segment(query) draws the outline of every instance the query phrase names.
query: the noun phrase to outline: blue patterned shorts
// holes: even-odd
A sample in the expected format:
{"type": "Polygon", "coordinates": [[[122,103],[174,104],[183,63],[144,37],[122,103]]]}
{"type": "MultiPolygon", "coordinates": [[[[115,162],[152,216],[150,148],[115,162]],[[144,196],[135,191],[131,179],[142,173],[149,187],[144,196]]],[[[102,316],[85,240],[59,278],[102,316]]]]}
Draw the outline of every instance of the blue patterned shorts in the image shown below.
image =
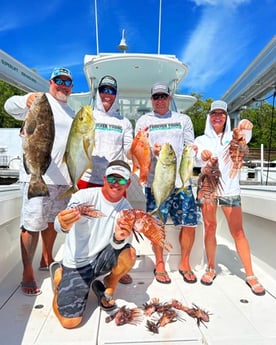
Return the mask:
{"type": "MultiPolygon", "coordinates": [[[[191,186],[187,186],[187,192],[183,191],[176,193],[178,189],[176,189],[164,203],[160,206],[160,210],[164,223],[166,223],[169,214],[175,226],[188,226],[195,227],[197,224],[198,215],[197,208],[191,186]]],[[[150,212],[157,208],[154,197],[152,193],[151,188],[147,187],[145,189],[146,201],[147,199],[146,206],[147,212],[150,212]]]]}

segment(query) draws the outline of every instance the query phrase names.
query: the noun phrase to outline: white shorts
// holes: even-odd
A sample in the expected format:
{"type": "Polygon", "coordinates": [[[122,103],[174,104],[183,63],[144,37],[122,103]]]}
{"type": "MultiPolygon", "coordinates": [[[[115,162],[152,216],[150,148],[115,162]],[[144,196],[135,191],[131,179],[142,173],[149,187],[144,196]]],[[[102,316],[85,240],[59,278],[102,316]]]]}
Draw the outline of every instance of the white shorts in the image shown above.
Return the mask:
{"type": "Polygon", "coordinates": [[[71,197],[61,198],[59,197],[71,186],[63,185],[46,185],[48,186],[50,197],[36,197],[28,199],[27,195],[29,184],[25,182],[21,184],[21,189],[23,197],[21,213],[21,227],[27,230],[36,232],[45,230],[48,226],[48,223],[53,223],[58,212],[66,208],[70,198],[71,197]]]}

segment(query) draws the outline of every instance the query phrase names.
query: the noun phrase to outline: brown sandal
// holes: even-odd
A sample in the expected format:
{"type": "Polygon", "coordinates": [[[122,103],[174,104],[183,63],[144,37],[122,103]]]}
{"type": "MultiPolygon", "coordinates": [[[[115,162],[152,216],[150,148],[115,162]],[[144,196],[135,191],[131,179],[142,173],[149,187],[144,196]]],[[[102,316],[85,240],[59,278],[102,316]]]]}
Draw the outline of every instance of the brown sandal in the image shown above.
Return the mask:
{"type": "Polygon", "coordinates": [[[201,280],[200,280],[203,285],[208,285],[206,286],[212,285],[213,281],[216,277],[216,273],[215,269],[209,268],[207,268],[203,276],[202,276],[201,280]]]}

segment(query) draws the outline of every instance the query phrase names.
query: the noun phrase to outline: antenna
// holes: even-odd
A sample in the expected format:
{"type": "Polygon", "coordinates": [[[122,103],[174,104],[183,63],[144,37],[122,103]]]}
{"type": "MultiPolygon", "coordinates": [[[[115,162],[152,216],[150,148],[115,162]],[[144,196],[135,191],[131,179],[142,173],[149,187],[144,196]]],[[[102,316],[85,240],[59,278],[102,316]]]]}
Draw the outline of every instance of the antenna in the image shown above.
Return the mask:
{"type": "Polygon", "coordinates": [[[125,31],[123,28],[122,33],[122,37],[120,43],[117,47],[119,50],[126,52],[127,49],[128,51],[128,46],[125,39],[125,31]]]}
{"type": "Polygon", "coordinates": [[[158,54],[160,54],[160,46],[161,30],[161,20],[162,4],[162,0],[160,0],[159,5],[159,20],[158,35],[158,54]]]}
{"type": "Polygon", "coordinates": [[[97,0],[94,0],[94,5],[95,19],[95,23],[96,39],[96,52],[98,56],[99,53],[99,49],[98,34],[98,25],[97,10],[97,0]]]}

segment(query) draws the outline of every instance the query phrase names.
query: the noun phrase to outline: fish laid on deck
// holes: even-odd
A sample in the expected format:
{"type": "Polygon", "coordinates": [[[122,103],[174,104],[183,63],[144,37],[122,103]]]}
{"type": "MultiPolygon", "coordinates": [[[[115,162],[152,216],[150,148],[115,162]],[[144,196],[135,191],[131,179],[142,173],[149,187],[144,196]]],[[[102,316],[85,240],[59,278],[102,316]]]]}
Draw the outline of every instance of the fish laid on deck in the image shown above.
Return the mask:
{"type": "Polygon", "coordinates": [[[77,183],[84,172],[88,169],[92,169],[92,162],[91,158],[93,149],[95,144],[95,122],[93,116],[92,107],[89,105],[85,105],[79,110],[72,123],[67,142],[64,157],[64,161],[66,162],[68,169],[73,185],[64,195],[70,195],[78,190],[77,183]]]}
{"type": "Polygon", "coordinates": [[[155,169],[154,177],[152,185],[152,189],[155,200],[158,209],[152,211],[152,214],[158,213],[159,208],[164,201],[169,197],[174,190],[175,186],[176,172],[176,155],[174,150],[171,144],[165,142],[162,146],[157,162],[155,169]]]}
{"type": "Polygon", "coordinates": [[[129,209],[120,211],[120,218],[123,218],[125,222],[129,224],[133,231],[138,242],[139,242],[138,238],[135,232],[145,235],[153,244],[158,245],[169,251],[172,247],[171,243],[166,240],[165,226],[162,221],[161,221],[145,211],[141,209],[129,209]]]}
{"type": "Polygon", "coordinates": [[[245,136],[238,127],[233,129],[233,134],[232,139],[230,143],[226,148],[225,152],[224,153],[224,159],[226,163],[230,161],[231,159],[231,164],[232,164],[230,172],[230,178],[234,178],[242,167],[245,155],[248,154],[249,150],[248,146],[246,142],[245,136]]]}
{"type": "Polygon", "coordinates": [[[177,193],[181,191],[182,190],[186,191],[185,184],[189,181],[193,174],[194,160],[194,154],[193,147],[192,143],[187,145],[186,144],[183,150],[180,164],[179,169],[179,174],[182,182],[182,186],[179,189],[177,193]]]}
{"type": "Polygon", "coordinates": [[[48,188],[42,176],[45,174],[51,162],[51,153],[55,136],[55,128],[53,115],[51,107],[45,94],[42,94],[42,96],[37,98],[32,104],[26,116],[22,132],[23,140],[23,162],[26,173],[31,174],[28,192],[28,199],[40,196],[48,196],[49,194],[48,188]]]}
{"type": "Polygon", "coordinates": [[[151,161],[151,150],[148,138],[148,133],[147,129],[139,130],[134,139],[132,143],[130,151],[131,153],[133,164],[133,173],[136,173],[139,169],[139,184],[143,184],[147,183],[149,171],[150,171],[151,161]]]}

